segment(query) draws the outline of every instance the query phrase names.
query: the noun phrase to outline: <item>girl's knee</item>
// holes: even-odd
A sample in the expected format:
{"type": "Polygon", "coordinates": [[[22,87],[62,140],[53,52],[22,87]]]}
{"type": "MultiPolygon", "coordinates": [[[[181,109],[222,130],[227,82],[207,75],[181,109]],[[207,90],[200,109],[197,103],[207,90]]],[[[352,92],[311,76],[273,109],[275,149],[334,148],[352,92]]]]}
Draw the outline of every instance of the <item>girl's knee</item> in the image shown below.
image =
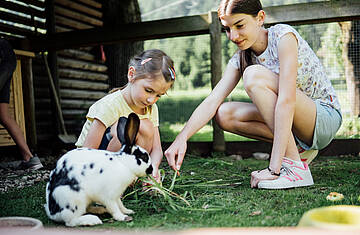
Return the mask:
{"type": "Polygon", "coordinates": [[[274,79],[270,77],[276,75],[272,73],[272,72],[261,65],[251,65],[246,68],[243,74],[243,77],[244,87],[247,92],[251,92],[254,88],[265,87],[269,86],[270,84],[274,82],[274,79]]]}
{"type": "Polygon", "coordinates": [[[155,131],[154,126],[152,121],[148,119],[142,119],[140,122],[139,133],[138,131],[138,136],[140,136],[144,138],[148,138],[152,139],[155,131]]]}
{"type": "Polygon", "coordinates": [[[234,111],[229,103],[224,103],[220,105],[215,115],[215,120],[221,129],[226,129],[227,123],[231,120],[232,112],[234,111]]]}

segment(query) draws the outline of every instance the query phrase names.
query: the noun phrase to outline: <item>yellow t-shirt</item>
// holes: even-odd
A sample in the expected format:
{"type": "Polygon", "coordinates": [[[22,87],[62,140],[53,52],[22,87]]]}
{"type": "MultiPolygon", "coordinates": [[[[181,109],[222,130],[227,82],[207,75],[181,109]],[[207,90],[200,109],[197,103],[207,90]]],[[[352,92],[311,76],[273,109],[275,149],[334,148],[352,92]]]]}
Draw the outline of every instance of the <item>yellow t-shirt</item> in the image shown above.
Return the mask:
{"type": "MultiPolygon", "coordinates": [[[[92,123],[95,118],[101,121],[105,126],[107,128],[115,123],[122,116],[127,117],[130,113],[134,112],[129,106],[126,102],[122,95],[121,90],[115,92],[107,95],[101,99],[97,101],[90,107],[88,112],[86,116],[87,120],[83,126],[82,131],[75,145],[78,147],[82,147],[92,123]]],[[[140,119],[148,119],[152,121],[155,127],[159,126],[158,111],[157,105],[153,103],[151,111],[149,110],[143,115],[138,115],[140,119]]]]}

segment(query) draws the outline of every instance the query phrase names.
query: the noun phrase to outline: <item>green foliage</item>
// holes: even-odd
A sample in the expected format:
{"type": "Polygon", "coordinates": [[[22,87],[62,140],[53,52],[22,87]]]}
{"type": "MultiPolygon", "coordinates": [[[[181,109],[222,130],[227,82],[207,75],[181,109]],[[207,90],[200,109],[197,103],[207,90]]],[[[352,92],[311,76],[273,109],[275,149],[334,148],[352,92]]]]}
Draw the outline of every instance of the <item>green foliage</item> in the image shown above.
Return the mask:
{"type": "MultiPolygon", "coordinates": [[[[251,171],[265,168],[269,162],[252,159],[238,160],[220,154],[207,158],[203,158],[193,155],[187,155],[185,159],[179,176],[174,177],[174,172],[168,168],[165,159],[162,165],[165,171],[163,186],[185,199],[190,205],[183,201],[175,198],[171,200],[158,193],[151,192],[143,193],[141,189],[141,183],[127,189],[128,196],[123,200],[125,206],[135,211],[133,222],[123,222],[113,221],[109,215],[101,216],[105,224],[90,229],[147,230],[179,230],[206,227],[275,227],[296,226],[304,212],[314,208],[333,205],[360,205],[358,198],[360,194],[360,161],[359,156],[324,157],[320,156],[314,160],[310,167],[316,184],[310,187],[285,190],[267,190],[251,189],[249,184],[251,171]],[[331,192],[343,193],[345,199],[339,202],[326,201],[326,196],[331,192]]],[[[60,224],[56,224],[48,219],[43,208],[45,201],[45,183],[43,182],[31,187],[0,194],[0,216],[30,216],[41,220],[46,227],[54,227],[65,228],[60,224]]]]}

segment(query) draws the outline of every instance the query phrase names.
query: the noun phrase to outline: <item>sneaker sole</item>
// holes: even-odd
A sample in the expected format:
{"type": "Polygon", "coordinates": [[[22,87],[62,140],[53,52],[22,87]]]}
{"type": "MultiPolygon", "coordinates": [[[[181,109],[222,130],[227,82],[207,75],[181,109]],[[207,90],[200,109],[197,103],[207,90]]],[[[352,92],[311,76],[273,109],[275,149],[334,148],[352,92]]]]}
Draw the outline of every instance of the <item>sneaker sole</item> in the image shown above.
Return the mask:
{"type": "Polygon", "coordinates": [[[26,169],[33,170],[37,170],[43,168],[43,165],[42,164],[39,164],[32,166],[26,169]]]}
{"type": "Polygon", "coordinates": [[[291,185],[287,186],[277,185],[266,185],[266,182],[260,183],[262,182],[259,182],[258,187],[260,189],[288,189],[300,187],[304,187],[314,185],[313,181],[312,183],[311,183],[299,185],[291,185]]]}

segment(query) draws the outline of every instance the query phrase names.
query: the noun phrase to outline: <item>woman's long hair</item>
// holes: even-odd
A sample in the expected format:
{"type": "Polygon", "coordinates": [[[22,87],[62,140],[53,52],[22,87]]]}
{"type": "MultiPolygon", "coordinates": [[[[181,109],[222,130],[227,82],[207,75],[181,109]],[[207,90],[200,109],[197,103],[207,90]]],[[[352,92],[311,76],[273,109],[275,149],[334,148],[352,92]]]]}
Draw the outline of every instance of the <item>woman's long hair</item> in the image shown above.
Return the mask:
{"type": "MultiPolygon", "coordinates": [[[[260,0],[221,0],[221,1],[218,8],[218,13],[219,21],[221,16],[234,14],[241,13],[251,15],[255,17],[256,17],[259,11],[263,9],[260,0]]],[[[251,55],[251,51],[252,50],[249,49],[245,50],[238,50],[240,61],[240,75],[242,76],[244,72],[246,67],[253,64],[251,55]]]]}

